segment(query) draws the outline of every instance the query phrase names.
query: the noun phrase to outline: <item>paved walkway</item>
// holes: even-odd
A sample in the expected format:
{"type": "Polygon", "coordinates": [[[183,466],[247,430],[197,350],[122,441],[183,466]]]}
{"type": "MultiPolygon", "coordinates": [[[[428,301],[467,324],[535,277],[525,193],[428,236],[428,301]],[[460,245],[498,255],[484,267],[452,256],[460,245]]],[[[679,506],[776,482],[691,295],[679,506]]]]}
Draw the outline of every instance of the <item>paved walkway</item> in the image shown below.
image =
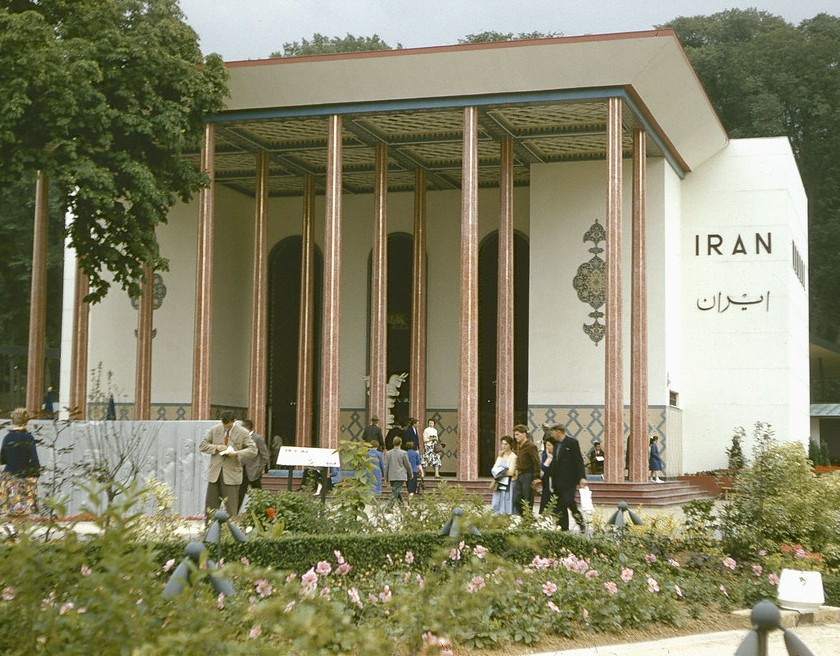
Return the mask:
{"type": "MultiPolygon", "coordinates": [[[[687,636],[657,641],[593,647],[563,651],[545,652],[533,656],[708,656],[733,656],[747,634],[747,629],[687,636]]],[[[835,656],[840,653],[840,623],[831,623],[800,626],[791,630],[815,656],[835,656]]],[[[788,654],[781,631],[775,631],[769,634],[767,656],[784,656],[788,654]]]]}

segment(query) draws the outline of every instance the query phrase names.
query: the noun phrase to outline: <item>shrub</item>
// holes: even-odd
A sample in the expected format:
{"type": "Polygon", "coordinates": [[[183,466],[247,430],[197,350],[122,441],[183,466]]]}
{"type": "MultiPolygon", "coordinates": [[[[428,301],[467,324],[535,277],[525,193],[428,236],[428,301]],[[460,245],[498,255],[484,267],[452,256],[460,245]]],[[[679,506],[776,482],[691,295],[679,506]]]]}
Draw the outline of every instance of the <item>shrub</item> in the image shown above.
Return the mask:
{"type": "Polygon", "coordinates": [[[810,551],[834,551],[839,527],[837,510],[840,500],[840,478],[833,476],[816,476],[800,443],[779,444],[774,439],[768,425],[759,423],[756,427],[756,438],[752,464],[744,469],[737,479],[735,492],[723,507],[721,522],[723,547],[735,555],[748,556],[756,553],[760,550],[775,551],[780,545],[800,543],[810,551]]]}
{"type": "Polygon", "coordinates": [[[744,467],[745,463],[742,447],[742,442],[745,437],[745,431],[743,427],[737,427],[732,437],[732,442],[730,447],[726,449],[727,460],[729,469],[740,469],[744,467]]]}

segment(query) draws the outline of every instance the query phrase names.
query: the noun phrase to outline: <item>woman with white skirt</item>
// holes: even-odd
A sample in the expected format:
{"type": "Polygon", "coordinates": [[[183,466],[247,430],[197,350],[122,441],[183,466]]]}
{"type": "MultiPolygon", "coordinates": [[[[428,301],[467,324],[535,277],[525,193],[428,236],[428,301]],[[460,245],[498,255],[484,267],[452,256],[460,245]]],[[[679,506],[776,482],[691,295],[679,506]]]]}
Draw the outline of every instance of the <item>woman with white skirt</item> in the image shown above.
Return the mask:
{"type": "Polygon", "coordinates": [[[500,514],[513,514],[513,481],[516,475],[516,456],[513,451],[514,441],[511,436],[505,436],[501,438],[500,451],[492,469],[494,491],[492,495],[491,511],[500,514]]]}

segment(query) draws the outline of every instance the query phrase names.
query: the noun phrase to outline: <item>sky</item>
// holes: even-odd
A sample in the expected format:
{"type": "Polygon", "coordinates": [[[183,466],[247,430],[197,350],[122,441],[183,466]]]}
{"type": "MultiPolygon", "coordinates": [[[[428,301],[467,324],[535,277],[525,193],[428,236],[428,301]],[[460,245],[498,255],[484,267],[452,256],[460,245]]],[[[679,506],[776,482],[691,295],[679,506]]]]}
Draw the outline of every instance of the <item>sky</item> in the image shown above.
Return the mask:
{"type": "Polygon", "coordinates": [[[203,54],[218,53],[227,61],[266,58],[273,52],[282,50],[284,43],[298,41],[318,33],[328,36],[369,36],[376,34],[389,45],[401,44],[406,48],[454,44],[466,35],[488,31],[507,33],[553,32],[568,36],[648,30],[681,16],[709,15],[731,8],[755,8],[781,17],[795,25],[820,13],[840,15],[840,0],[755,0],[744,2],[733,0],[179,0],[189,25],[198,33],[203,54]]]}

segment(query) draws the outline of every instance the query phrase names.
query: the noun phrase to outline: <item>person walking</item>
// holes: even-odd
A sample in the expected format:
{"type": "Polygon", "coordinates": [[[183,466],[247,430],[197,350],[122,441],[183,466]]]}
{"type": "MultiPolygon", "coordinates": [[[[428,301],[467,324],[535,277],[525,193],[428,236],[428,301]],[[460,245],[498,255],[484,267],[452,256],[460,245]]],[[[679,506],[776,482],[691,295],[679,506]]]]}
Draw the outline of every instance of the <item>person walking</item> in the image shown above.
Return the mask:
{"type": "Polygon", "coordinates": [[[516,455],[514,451],[515,442],[512,436],[505,436],[501,437],[499,452],[491,472],[494,479],[493,483],[494,487],[491,502],[491,511],[498,514],[513,514],[513,480],[516,470],[516,455]]]}
{"type": "Polygon", "coordinates": [[[410,497],[417,493],[418,479],[424,477],[424,471],[421,462],[421,457],[413,442],[409,441],[405,443],[407,456],[411,465],[412,472],[412,476],[408,481],[407,486],[410,497]]]}
{"type": "Polygon", "coordinates": [[[581,533],[585,532],[585,521],[576,503],[575,495],[578,485],[586,487],[585,469],[579,443],[575,438],[566,435],[565,428],[561,425],[554,425],[552,429],[552,436],[556,442],[553,461],[550,470],[552,478],[553,489],[556,500],[556,512],[562,530],[569,530],[569,512],[573,516],[580,529],[581,533]]]}
{"type": "Polygon", "coordinates": [[[547,508],[551,509],[551,502],[554,496],[550,472],[551,465],[554,457],[555,441],[550,434],[543,437],[543,448],[540,455],[541,459],[541,466],[540,464],[542,486],[538,513],[543,516],[547,508]]]}
{"type": "Polygon", "coordinates": [[[432,466],[435,478],[440,478],[440,469],[442,462],[441,453],[444,446],[441,441],[433,419],[429,419],[428,426],[424,429],[423,436],[424,449],[422,463],[424,470],[432,466]]]}
{"type": "Polygon", "coordinates": [[[385,443],[382,431],[378,424],[379,418],[375,415],[370,418],[370,423],[364,430],[361,439],[364,443],[369,443],[374,440],[378,441],[380,451],[385,450],[385,443]]]}
{"type": "Polygon", "coordinates": [[[540,473],[540,458],[537,448],[529,438],[527,426],[521,424],[514,427],[514,439],[516,443],[516,477],[514,482],[513,505],[513,513],[519,515],[523,514],[526,507],[529,512],[533,513],[534,494],[533,481],[540,473]]]}
{"type": "Polygon", "coordinates": [[[237,514],[239,503],[239,489],[243,479],[242,459],[257,456],[258,452],[256,445],[246,429],[234,424],[234,412],[226,411],[221,414],[221,422],[209,430],[200,443],[199,451],[210,455],[210,462],[207,472],[208,484],[205,505],[209,520],[210,512],[220,507],[222,500],[224,500],[226,510],[231,518],[237,514]]]}
{"type": "Polygon", "coordinates": [[[402,442],[401,438],[397,437],[394,440],[394,448],[387,452],[384,457],[384,469],[385,477],[392,487],[392,491],[388,506],[389,509],[393,507],[396,502],[404,503],[401,494],[401,490],[403,486],[412,476],[411,464],[405,451],[401,448],[402,442]]]}
{"type": "Polygon", "coordinates": [[[255,433],[252,419],[245,419],[241,421],[241,426],[246,429],[257,447],[257,455],[253,457],[242,457],[242,463],[244,470],[243,480],[239,490],[239,512],[242,512],[245,496],[249,488],[254,489],[262,489],[261,480],[269,462],[269,454],[267,445],[263,437],[255,433]]]}
{"type": "Polygon", "coordinates": [[[384,474],[384,457],[378,446],[377,442],[374,440],[369,443],[367,455],[371,463],[372,468],[369,474],[370,478],[371,490],[377,498],[382,494],[382,486],[384,474]]]}
{"type": "Polygon", "coordinates": [[[5,465],[4,470],[0,475],[0,515],[30,515],[38,512],[37,487],[41,469],[34,437],[27,429],[29,417],[26,408],[18,408],[11,412],[11,426],[3,439],[0,449],[0,464],[5,465]]]}
{"type": "Polygon", "coordinates": [[[649,443],[649,460],[650,480],[656,483],[661,483],[665,482],[661,479],[659,474],[665,470],[658,446],[658,435],[651,435],[649,443]]]}

